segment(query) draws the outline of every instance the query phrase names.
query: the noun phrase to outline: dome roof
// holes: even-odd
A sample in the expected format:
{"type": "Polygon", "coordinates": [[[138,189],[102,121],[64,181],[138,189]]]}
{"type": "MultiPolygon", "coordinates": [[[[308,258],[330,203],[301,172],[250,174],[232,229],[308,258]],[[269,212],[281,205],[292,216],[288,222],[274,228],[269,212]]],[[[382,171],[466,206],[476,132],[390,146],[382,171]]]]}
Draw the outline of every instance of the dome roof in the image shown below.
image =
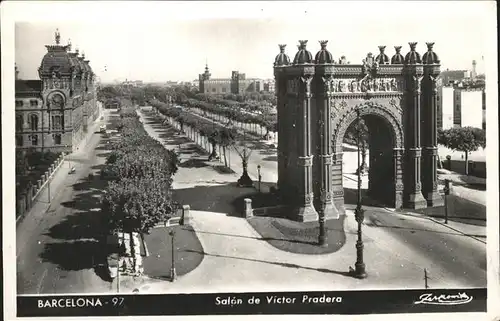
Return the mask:
{"type": "Polygon", "coordinates": [[[286,46],[285,44],[279,44],[280,52],[275,58],[274,66],[280,66],[289,65],[290,63],[290,58],[285,54],[285,50],[286,46]]]}
{"type": "Polygon", "coordinates": [[[428,48],[428,51],[422,55],[422,62],[425,64],[438,64],[441,62],[440,61],[437,55],[433,50],[433,47],[434,43],[426,43],[428,48]]]}
{"type": "Polygon", "coordinates": [[[300,45],[298,46],[299,50],[296,54],[294,58],[293,64],[309,64],[313,62],[313,58],[311,53],[306,49],[307,44],[307,40],[301,40],[299,41],[300,45]]]}
{"type": "Polygon", "coordinates": [[[315,62],[318,64],[331,64],[335,61],[333,61],[333,57],[332,55],[326,48],[328,42],[329,41],[325,40],[323,41],[319,41],[321,46],[321,48],[318,52],[315,57],[315,62]]]}
{"type": "Polygon", "coordinates": [[[39,71],[42,74],[51,74],[52,72],[63,73],[71,73],[72,62],[69,54],[67,51],[67,46],[53,45],[47,45],[46,47],[48,51],[42,59],[39,71]]]}
{"type": "Polygon", "coordinates": [[[400,51],[401,51],[402,46],[396,46],[394,47],[396,52],[394,56],[391,59],[391,64],[404,64],[404,58],[400,51]]]}
{"type": "Polygon", "coordinates": [[[411,42],[409,43],[410,47],[410,51],[405,57],[405,64],[418,64],[422,63],[420,54],[415,50],[416,48],[417,43],[415,42],[411,42]]]}
{"type": "Polygon", "coordinates": [[[93,74],[93,71],[89,63],[91,61],[87,60],[84,60],[84,62],[88,72],[92,74],[93,74]]]}
{"type": "Polygon", "coordinates": [[[69,53],[72,66],[72,72],[74,72],[78,73],[83,72],[83,71],[82,67],[78,58],[78,50],[77,52],[73,52],[69,53]]]}
{"type": "Polygon", "coordinates": [[[386,46],[379,46],[380,53],[376,56],[375,61],[379,63],[380,65],[383,64],[389,64],[389,57],[384,53],[386,46]]]}

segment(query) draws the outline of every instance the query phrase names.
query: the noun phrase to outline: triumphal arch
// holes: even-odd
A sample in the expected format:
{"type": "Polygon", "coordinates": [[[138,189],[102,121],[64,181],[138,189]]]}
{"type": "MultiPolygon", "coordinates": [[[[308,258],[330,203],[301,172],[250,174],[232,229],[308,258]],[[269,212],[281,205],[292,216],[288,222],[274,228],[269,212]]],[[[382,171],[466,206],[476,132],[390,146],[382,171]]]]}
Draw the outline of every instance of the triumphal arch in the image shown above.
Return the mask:
{"type": "Polygon", "coordinates": [[[433,50],[433,43],[427,43],[427,52],[421,56],[416,50],[417,43],[409,43],[410,51],[405,55],[401,54],[401,46],[396,46],[394,55],[390,59],[385,53],[385,46],[380,46],[378,56],[368,54],[361,64],[351,64],[346,62],[344,57],[336,61],[326,47],[328,41],[320,41],[321,48],[314,57],[307,49],[307,40],[302,40],[292,62],[285,52],[285,45],[280,45],[280,53],[275,57],[274,69],[276,85],[278,116],[278,190],[291,208],[289,218],[301,221],[318,220],[317,207],[323,207],[327,219],[337,218],[345,213],[342,173],[342,143],[347,129],[359,117],[363,118],[369,130],[369,176],[368,195],[388,207],[417,209],[425,207],[442,205],[443,201],[438,192],[437,169],[436,77],[440,74],[440,62],[433,50]]]}

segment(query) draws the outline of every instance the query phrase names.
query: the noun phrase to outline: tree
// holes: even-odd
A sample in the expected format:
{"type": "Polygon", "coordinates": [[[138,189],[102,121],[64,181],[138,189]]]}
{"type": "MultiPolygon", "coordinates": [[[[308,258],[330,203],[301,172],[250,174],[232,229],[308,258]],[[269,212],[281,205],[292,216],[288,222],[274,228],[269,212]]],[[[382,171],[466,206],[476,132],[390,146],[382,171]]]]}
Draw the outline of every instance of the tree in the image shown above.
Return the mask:
{"type": "Polygon", "coordinates": [[[233,128],[229,128],[223,127],[219,129],[219,134],[218,136],[219,140],[218,144],[223,147],[224,160],[225,166],[228,167],[226,152],[227,148],[233,145],[234,145],[236,132],[233,128]]]}
{"type": "Polygon", "coordinates": [[[471,127],[457,127],[444,130],[439,130],[437,139],[439,144],[456,151],[460,151],[465,153],[465,174],[468,175],[468,156],[470,152],[477,151],[480,147],[485,148],[486,146],[486,137],[485,132],[483,129],[471,127]]]}
{"type": "Polygon", "coordinates": [[[361,171],[361,175],[367,173],[368,169],[367,162],[366,164],[367,151],[369,147],[368,143],[369,139],[369,131],[367,126],[363,118],[360,118],[359,122],[356,120],[351,124],[346,132],[344,139],[344,142],[355,145],[360,147],[362,161],[360,167],[356,169],[356,174],[358,174],[358,171],[361,171]],[[359,135],[359,142],[358,139],[358,133],[359,135]]]}
{"type": "Polygon", "coordinates": [[[16,160],[16,167],[15,171],[16,181],[18,178],[23,178],[27,176],[29,173],[29,168],[30,168],[26,155],[27,154],[23,151],[16,150],[15,158],[16,160]]]}
{"type": "Polygon", "coordinates": [[[242,141],[241,140],[240,145],[234,145],[234,148],[241,159],[242,161],[243,172],[241,177],[239,178],[237,182],[239,187],[249,187],[253,186],[253,182],[251,178],[249,177],[248,172],[248,162],[251,155],[253,151],[246,145],[246,141],[245,136],[242,141]]]}

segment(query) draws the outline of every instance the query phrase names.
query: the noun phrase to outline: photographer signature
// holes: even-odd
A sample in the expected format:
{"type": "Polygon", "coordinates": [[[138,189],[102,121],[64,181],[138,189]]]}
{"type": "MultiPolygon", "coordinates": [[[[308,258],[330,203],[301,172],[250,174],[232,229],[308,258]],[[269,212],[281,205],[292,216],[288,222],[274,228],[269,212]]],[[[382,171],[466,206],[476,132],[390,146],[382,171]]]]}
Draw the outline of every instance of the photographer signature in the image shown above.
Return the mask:
{"type": "Polygon", "coordinates": [[[454,305],[465,304],[471,302],[473,298],[472,296],[468,296],[465,292],[459,292],[458,294],[446,295],[445,294],[435,295],[431,293],[421,294],[418,301],[414,302],[414,304],[420,304],[443,305],[454,305]]]}

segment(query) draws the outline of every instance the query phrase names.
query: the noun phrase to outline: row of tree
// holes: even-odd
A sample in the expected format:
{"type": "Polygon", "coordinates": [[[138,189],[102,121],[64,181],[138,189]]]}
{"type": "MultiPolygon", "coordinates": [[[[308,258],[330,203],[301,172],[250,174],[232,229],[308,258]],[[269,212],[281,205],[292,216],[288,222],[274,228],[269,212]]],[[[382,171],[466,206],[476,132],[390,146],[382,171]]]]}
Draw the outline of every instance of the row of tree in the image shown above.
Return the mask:
{"type": "Polygon", "coordinates": [[[227,126],[222,126],[190,113],[173,107],[167,104],[162,103],[158,101],[151,101],[150,103],[158,112],[171,119],[168,122],[173,123],[174,121],[178,123],[181,131],[187,126],[195,132],[194,135],[199,135],[207,140],[212,146],[212,150],[209,156],[208,160],[210,160],[218,158],[217,151],[217,146],[221,146],[225,166],[228,167],[228,163],[227,156],[229,149],[233,148],[242,160],[243,173],[238,182],[241,186],[251,186],[253,183],[248,174],[248,161],[253,151],[246,145],[246,138],[241,136],[233,127],[227,126]]]}
{"type": "Polygon", "coordinates": [[[111,143],[111,153],[107,158],[105,166],[101,173],[102,177],[110,180],[102,200],[102,211],[109,216],[109,232],[140,233],[148,233],[153,226],[160,222],[168,220],[175,212],[178,207],[177,203],[173,201],[171,190],[172,179],[178,169],[178,159],[175,152],[165,149],[163,145],[149,136],[139,119],[134,109],[130,108],[125,108],[120,111],[121,119],[119,125],[119,131],[121,135],[118,140],[111,143]]]}

